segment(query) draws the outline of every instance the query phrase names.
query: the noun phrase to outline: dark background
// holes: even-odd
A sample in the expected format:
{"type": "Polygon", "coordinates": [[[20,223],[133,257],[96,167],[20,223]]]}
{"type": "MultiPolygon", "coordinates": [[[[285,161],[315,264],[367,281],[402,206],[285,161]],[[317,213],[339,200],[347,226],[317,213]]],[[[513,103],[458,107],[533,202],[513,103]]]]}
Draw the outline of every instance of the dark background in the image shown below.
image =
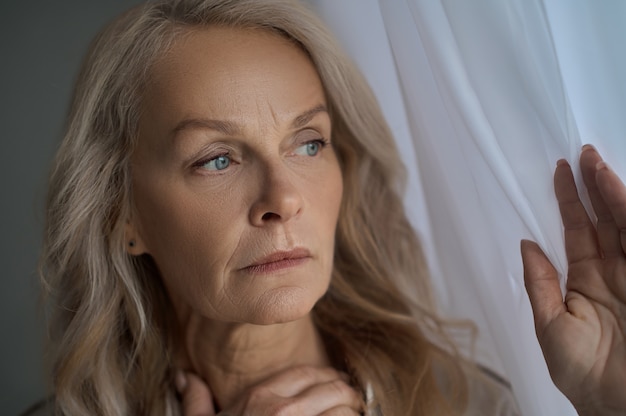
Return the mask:
{"type": "Polygon", "coordinates": [[[0,299],[0,415],[15,415],[45,395],[46,383],[42,345],[45,335],[43,314],[38,305],[39,289],[37,266],[43,221],[43,207],[48,173],[55,150],[61,138],[73,82],[90,41],[106,22],[138,2],[137,0],[64,0],[44,1],[3,0],[0,4],[0,189],[1,200],[0,223],[0,265],[3,272],[0,299]]]}

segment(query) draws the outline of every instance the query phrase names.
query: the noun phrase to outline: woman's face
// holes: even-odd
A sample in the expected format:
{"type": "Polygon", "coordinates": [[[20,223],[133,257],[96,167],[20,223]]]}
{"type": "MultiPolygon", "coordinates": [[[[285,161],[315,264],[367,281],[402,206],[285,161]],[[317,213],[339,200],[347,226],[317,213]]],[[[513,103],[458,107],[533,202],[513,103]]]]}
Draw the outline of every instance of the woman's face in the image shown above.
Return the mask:
{"type": "Polygon", "coordinates": [[[132,159],[134,214],[127,228],[127,238],[137,241],[129,250],[133,255],[148,253],[155,261],[175,307],[193,311],[207,318],[221,321],[266,324],[291,321],[305,316],[328,288],[333,261],[334,237],[342,193],[342,177],[336,156],[330,144],[331,124],[321,83],[314,67],[305,53],[286,39],[265,31],[213,27],[181,35],[171,49],[155,67],[144,98],[139,129],[139,141],[132,159]]]}

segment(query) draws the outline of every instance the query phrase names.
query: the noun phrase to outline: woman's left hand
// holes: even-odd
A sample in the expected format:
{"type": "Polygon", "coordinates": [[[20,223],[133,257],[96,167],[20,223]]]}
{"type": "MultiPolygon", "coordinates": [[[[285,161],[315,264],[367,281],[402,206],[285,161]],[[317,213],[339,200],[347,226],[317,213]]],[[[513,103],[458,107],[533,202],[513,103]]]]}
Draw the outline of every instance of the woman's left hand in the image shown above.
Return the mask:
{"type": "Polygon", "coordinates": [[[184,372],[180,369],[176,376],[175,383],[177,391],[181,398],[183,415],[186,416],[216,416],[214,408],[213,398],[210,390],[204,381],[196,375],[190,372],[184,372]]]}
{"type": "Polygon", "coordinates": [[[538,245],[527,240],[521,243],[525,282],[533,310],[536,332],[552,378],[556,385],[573,403],[580,415],[626,415],[626,188],[615,173],[606,165],[593,147],[585,145],[580,158],[581,171],[597,218],[596,225],[589,218],[579,198],[570,166],[564,161],[558,162],[554,177],[555,191],[564,225],[565,245],[569,268],[564,302],[560,289],[556,271],[538,245]]]}

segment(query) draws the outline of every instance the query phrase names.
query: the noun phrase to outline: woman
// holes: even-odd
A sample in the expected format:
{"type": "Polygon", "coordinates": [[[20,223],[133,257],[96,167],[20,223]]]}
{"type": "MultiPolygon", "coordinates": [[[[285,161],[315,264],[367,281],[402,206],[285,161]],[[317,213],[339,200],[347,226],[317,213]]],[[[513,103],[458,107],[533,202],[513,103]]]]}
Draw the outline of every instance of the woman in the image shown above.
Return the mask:
{"type": "MultiPolygon", "coordinates": [[[[364,410],[372,414],[496,414],[516,411],[504,388],[458,356],[434,310],[421,250],[404,214],[399,194],[401,170],[394,144],[367,85],[340,52],[313,15],[292,1],[158,1],[132,10],[111,24],[95,42],[78,81],[66,136],[58,154],[51,181],[42,275],[54,303],[54,406],[63,414],[213,414],[356,414],[364,410]]],[[[581,383],[589,368],[571,365],[584,362],[577,348],[562,362],[561,346],[571,335],[557,326],[573,324],[563,309],[553,271],[536,245],[523,244],[528,283],[541,341],[557,384],[582,411],[597,405],[625,409],[619,394],[588,402],[589,394],[611,393],[601,387],[625,376],[594,369],[599,378],[581,383]]],[[[583,151],[583,165],[598,213],[617,221],[601,240],[602,249],[610,254],[623,278],[624,248],[618,249],[615,230],[623,228],[624,190],[615,175],[604,169],[595,171],[600,157],[591,149],[583,151]]],[[[577,261],[592,258],[593,227],[579,228],[580,214],[568,166],[557,167],[556,184],[567,230],[585,230],[583,237],[570,232],[568,249],[577,265],[571,271],[588,275],[601,260],[577,261]]],[[[622,308],[604,287],[597,298],[614,310],[622,308]]],[[[619,344],[609,350],[618,364],[626,355],[619,344]]],[[[590,285],[584,283],[572,293],[585,293],[590,285]]],[[[595,345],[586,357],[595,362],[595,345]]]]}

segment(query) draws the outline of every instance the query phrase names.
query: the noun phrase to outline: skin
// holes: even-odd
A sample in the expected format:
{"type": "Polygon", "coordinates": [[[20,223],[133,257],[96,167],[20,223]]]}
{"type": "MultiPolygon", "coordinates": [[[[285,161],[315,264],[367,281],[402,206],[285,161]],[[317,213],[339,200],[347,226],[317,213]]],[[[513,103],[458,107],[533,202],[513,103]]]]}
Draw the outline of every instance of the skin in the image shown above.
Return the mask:
{"type": "MultiPolygon", "coordinates": [[[[586,145],[583,149],[580,159],[584,182],[590,197],[597,221],[591,220],[580,200],[569,164],[563,160],[558,162],[554,177],[555,191],[564,225],[566,249],[569,265],[566,293],[563,298],[560,288],[557,271],[537,244],[523,239],[521,246],[525,283],[533,311],[537,336],[555,385],[567,396],[581,416],[609,416],[626,414],[626,396],[623,389],[626,384],[626,187],[592,146],[586,145]]],[[[215,415],[209,410],[210,391],[205,383],[191,375],[188,383],[178,386],[183,399],[183,408],[187,416],[215,415]]]]}
{"type": "MultiPolygon", "coordinates": [[[[537,243],[523,240],[521,246],[525,283],[533,311],[537,336],[555,385],[569,398],[580,416],[609,416],[626,414],[626,396],[623,389],[626,384],[626,187],[591,145],[585,145],[580,157],[580,165],[585,185],[593,206],[596,221],[591,220],[580,200],[569,164],[563,160],[558,162],[554,177],[554,187],[564,226],[566,250],[569,266],[565,297],[561,293],[557,272],[537,243]]],[[[206,412],[210,391],[198,378],[190,378],[189,383],[178,390],[184,397],[183,404],[187,416],[214,415],[206,412]]]]}
{"type": "MultiPolygon", "coordinates": [[[[526,240],[522,241],[521,247],[526,287],[533,310],[536,332],[554,383],[570,400],[581,416],[601,416],[622,415],[626,413],[626,397],[624,393],[626,378],[626,187],[592,146],[586,145],[579,159],[584,182],[590,197],[597,221],[591,220],[580,200],[569,164],[563,160],[558,162],[554,177],[554,185],[565,232],[565,245],[569,266],[565,298],[561,293],[557,271],[537,244],[526,240]]],[[[187,416],[215,415],[206,404],[212,395],[207,385],[190,374],[189,382],[177,386],[183,398],[183,408],[187,416]]]]}
{"type": "Polygon", "coordinates": [[[580,164],[585,185],[589,194],[597,220],[592,222],[580,200],[570,167],[566,161],[559,161],[554,176],[555,191],[564,225],[566,253],[569,265],[565,297],[561,293],[557,272],[538,245],[524,240],[521,245],[525,276],[525,282],[533,310],[537,335],[553,380],[558,388],[568,397],[581,415],[626,415],[626,398],[624,387],[626,383],[626,187],[591,146],[585,146],[580,157],[580,164]]]}
{"type": "MultiPolygon", "coordinates": [[[[341,170],[331,143],[331,125],[322,84],[309,58],[289,40],[265,31],[213,27],[189,31],[179,38],[153,69],[151,81],[144,95],[138,144],[132,158],[134,215],[127,224],[126,237],[136,243],[127,249],[134,255],[149,254],[156,263],[178,319],[182,341],[175,357],[178,366],[194,376],[180,374],[177,380],[179,386],[192,386],[197,379],[207,383],[218,406],[238,414],[252,409],[270,412],[278,406],[316,407],[316,414],[343,408],[353,414],[360,405],[360,399],[341,373],[328,368],[328,359],[309,312],[328,288],[332,269],[335,231],[342,194],[341,170]],[[296,261],[257,266],[268,254],[299,249],[296,261]]],[[[213,399],[205,402],[211,409],[213,399]]]]}
{"type": "MultiPolygon", "coordinates": [[[[185,342],[176,358],[183,369],[176,380],[186,415],[214,415],[213,400],[227,410],[220,414],[356,414],[361,401],[343,375],[331,369],[309,312],[329,285],[334,233],[342,193],[340,170],[332,148],[324,147],[319,154],[307,155],[305,145],[318,137],[331,138],[329,114],[319,111],[326,103],[319,78],[307,57],[292,44],[273,34],[212,27],[180,38],[154,71],[154,81],[147,93],[141,121],[139,146],[133,157],[134,198],[136,213],[127,226],[127,237],[137,243],[128,250],[134,255],[149,254],[155,259],[176,311],[185,342]],[[253,273],[241,269],[277,250],[286,250],[302,247],[310,254],[301,264],[269,273],[253,273]],[[233,161],[225,172],[215,173],[206,162],[227,150],[233,161]],[[217,119],[238,125],[236,133],[197,122],[183,123],[191,119],[217,119]],[[295,128],[292,123],[312,109],[319,109],[306,123],[295,128]]],[[[555,172],[555,189],[562,215],[569,266],[566,297],[561,296],[556,270],[535,242],[524,241],[521,246],[526,286],[534,312],[537,335],[555,384],[566,394],[581,415],[617,415],[626,412],[626,279],[626,187],[602,161],[595,148],[584,147],[580,164],[598,222],[591,221],[580,202],[569,164],[560,161],[555,172]]]]}

